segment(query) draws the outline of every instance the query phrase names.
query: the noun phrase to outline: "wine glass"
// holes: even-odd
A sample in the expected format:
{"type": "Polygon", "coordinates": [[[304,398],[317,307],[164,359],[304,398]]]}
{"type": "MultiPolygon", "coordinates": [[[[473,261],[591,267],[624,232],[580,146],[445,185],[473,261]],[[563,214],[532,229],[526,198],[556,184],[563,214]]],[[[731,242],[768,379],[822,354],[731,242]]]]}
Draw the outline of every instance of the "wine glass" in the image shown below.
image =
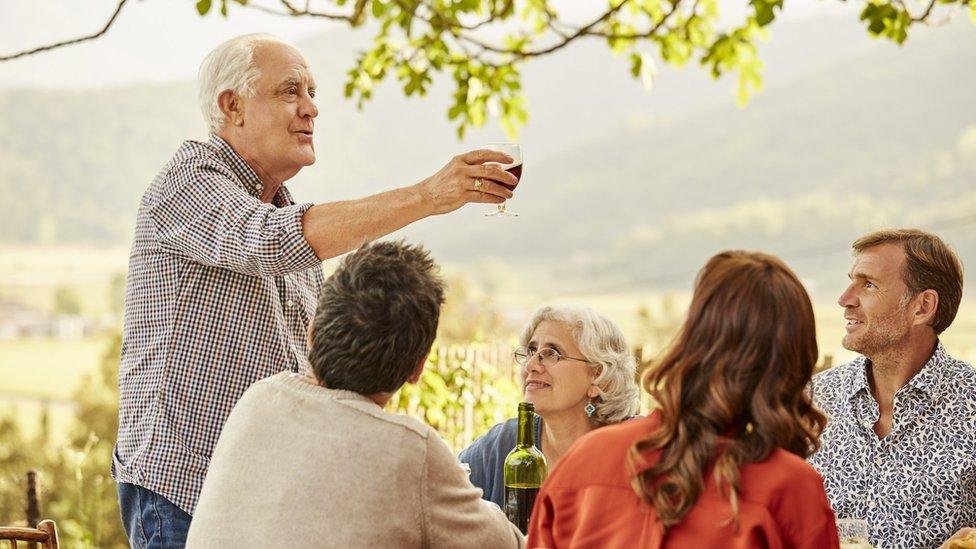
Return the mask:
{"type": "Polygon", "coordinates": [[[870,549],[868,524],[866,520],[850,518],[844,518],[836,521],[840,546],[843,549],[870,549]]]}
{"type": "MultiPolygon", "coordinates": [[[[513,159],[512,164],[486,163],[487,164],[494,164],[511,173],[520,181],[521,177],[523,160],[520,145],[516,143],[496,143],[483,146],[482,149],[492,150],[504,153],[513,159]]],[[[518,214],[506,209],[506,202],[497,205],[496,211],[485,212],[485,216],[518,216],[518,214]]],[[[507,183],[497,182],[512,191],[515,191],[515,186],[509,186],[507,183]]]]}

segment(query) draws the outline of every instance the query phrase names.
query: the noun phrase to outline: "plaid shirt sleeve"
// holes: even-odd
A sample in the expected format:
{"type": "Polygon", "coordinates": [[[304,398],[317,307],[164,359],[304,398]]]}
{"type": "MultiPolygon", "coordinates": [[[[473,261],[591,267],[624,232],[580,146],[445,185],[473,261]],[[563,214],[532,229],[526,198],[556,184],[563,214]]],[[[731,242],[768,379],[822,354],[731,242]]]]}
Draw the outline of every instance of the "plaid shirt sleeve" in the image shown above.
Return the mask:
{"type": "Polygon", "coordinates": [[[313,204],[307,203],[279,208],[256,200],[233,181],[233,175],[223,166],[205,160],[175,167],[166,179],[164,196],[147,212],[158,230],[159,244],[163,250],[209,266],[217,267],[252,276],[278,276],[317,265],[320,261],[302,234],[301,220],[303,215],[313,204]]]}

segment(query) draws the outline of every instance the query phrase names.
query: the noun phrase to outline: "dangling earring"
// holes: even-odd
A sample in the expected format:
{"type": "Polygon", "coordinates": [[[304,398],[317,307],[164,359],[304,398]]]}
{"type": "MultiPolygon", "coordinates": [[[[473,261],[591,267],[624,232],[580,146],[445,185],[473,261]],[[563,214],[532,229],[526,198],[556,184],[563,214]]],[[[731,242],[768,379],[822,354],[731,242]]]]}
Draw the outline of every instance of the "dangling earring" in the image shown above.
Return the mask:
{"type": "Polygon", "coordinates": [[[584,409],[585,412],[588,417],[592,417],[596,410],[596,408],[591,399],[585,406],[584,409]]]}

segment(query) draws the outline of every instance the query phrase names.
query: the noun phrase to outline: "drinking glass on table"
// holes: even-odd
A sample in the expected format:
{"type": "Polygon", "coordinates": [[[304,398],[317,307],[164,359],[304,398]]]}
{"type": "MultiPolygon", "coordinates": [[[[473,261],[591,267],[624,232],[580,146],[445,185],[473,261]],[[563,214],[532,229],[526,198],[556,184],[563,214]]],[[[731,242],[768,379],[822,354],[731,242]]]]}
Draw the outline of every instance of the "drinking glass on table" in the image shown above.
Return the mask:
{"type": "MultiPolygon", "coordinates": [[[[513,174],[517,179],[521,179],[523,159],[520,145],[516,143],[500,143],[496,144],[487,144],[481,148],[501,152],[511,157],[513,160],[511,164],[489,163],[497,165],[506,171],[513,174]]],[[[518,214],[506,209],[506,202],[497,205],[497,210],[485,213],[485,216],[518,216],[518,214]]],[[[515,191],[515,186],[509,186],[507,183],[497,182],[512,191],[515,191]]]]}
{"type": "Polygon", "coordinates": [[[873,549],[869,542],[868,525],[867,521],[862,519],[844,518],[836,521],[840,545],[841,549],[873,549]]]}

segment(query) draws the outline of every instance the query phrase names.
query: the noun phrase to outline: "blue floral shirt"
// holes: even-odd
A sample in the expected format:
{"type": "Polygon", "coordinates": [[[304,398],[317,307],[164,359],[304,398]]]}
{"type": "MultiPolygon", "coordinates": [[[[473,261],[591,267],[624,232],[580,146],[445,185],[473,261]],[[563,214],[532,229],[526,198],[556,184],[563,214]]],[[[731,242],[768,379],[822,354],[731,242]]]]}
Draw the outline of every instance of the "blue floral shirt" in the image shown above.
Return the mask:
{"type": "Polygon", "coordinates": [[[870,526],[870,541],[876,548],[936,548],[960,528],[976,526],[976,367],[949,356],[939,342],[934,354],[917,375],[895,394],[891,433],[880,440],[872,429],[879,417],[879,407],[870,391],[867,378],[868,359],[861,357],[850,363],[836,367],[815,376],[813,386],[815,404],[828,416],[829,422],[821,437],[821,448],[809,461],[823,476],[826,491],[837,518],[864,518],[870,526]]]}

